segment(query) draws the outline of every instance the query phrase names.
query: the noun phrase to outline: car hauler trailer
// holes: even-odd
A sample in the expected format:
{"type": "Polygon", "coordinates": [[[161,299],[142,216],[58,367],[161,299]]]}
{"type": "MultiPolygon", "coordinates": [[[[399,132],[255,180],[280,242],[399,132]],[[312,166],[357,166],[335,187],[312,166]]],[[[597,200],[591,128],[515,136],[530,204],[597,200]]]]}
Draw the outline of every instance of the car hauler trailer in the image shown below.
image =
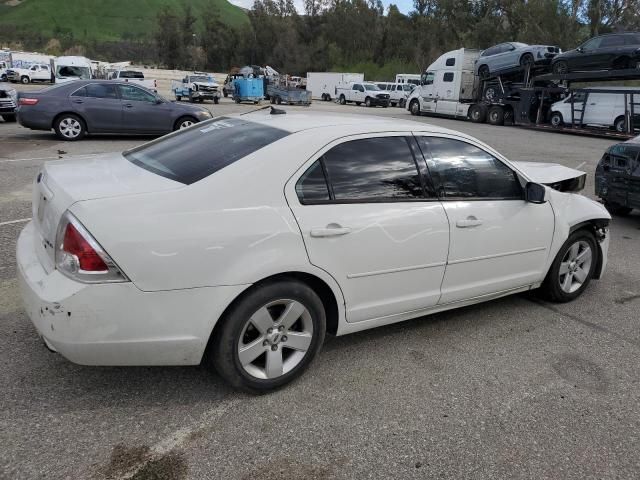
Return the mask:
{"type": "Polygon", "coordinates": [[[625,80],[640,80],[640,69],[632,69],[554,74],[543,73],[529,65],[503,71],[486,79],[480,79],[474,72],[475,63],[480,54],[477,50],[459,49],[443,54],[422,74],[421,85],[415,88],[407,102],[407,109],[414,115],[423,114],[470,120],[477,123],[486,122],[495,125],[515,125],[573,133],[590,134],[618,137],[628,137],[633,131],[637,114],[640,110],[640,88],[606,87],[606,91],[601,88],[606,82],[625,80]],[[584,122],[584,113],[589,107],[587,102],[594,89],[606,94],[624,96],[625,132],[607,129],[589,127],[589,122],[584,122]],[[555,126],[550,123],[553,105],[568,98],[578,92],[582,92],[581,101],[572,108],[571,118],[555,126]],[[574,88],[573,83],[579,83],[581,88],[574,88]]]}

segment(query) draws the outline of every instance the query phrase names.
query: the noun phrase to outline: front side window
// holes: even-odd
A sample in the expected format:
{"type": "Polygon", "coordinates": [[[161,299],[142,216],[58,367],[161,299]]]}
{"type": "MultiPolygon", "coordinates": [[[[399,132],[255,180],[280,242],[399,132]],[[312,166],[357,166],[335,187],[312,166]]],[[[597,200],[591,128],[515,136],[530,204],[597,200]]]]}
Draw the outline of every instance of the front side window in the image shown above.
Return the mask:
{"type": "Polygon", "coordinates": [[[220,117],[200,123],[193,127],[152,141],[124,153],[125,158],[134,164],[159,175],[188,185],[196,182],[212,174],[262,148],[281,139],[289,134],[287,131],[238,118],[220,117]]]}
{"type": "Polygon", "coordinates": [[[364,86],[366,90],[371,91],[379,91],[380,89],[377,85],[373,84],[365,84],[364,86]]]}
{"type": "Polygon", "coordinates": [[[424,85],[432,85],[434,81],[435,75],[435,73],[433,72],[425,72],[427,73],[423,75],[423,79],[424,85]]]}
{"type": "Polygon", "coordinates": [[[405,137],[376,137],[345,142],[331,149],[324,155],[323,160],[333,195],[335,202],[398,201],[424,198],[424,193],[414,158],[405,137]]]}
{"type": "Polygon", "coordinates": [[[135,101],[139,101],[153,103],[155,102],[156,98],[153,94],[142,89],[134,86],[128,85],[118,85],[118,86],[122,100],[135,101]]]}
{"type": "Polygon", "coordinates": [[[523,199],[522,188],[515,172],[499,160],[487,152],[475,146],[459,140],[435,137],[419,137],[419,143],[428,160],[429,171],[439,195],[443,199],[523,199]]]}
{"type": "Polygon", "coordinates": [[[94,98],[115,99],[119,98],[118,97],[115,85],[101,84],[91,84],[86,86],[86,96],[94,98]]]}
{"type": "Polygon", "coordinates": [[[599,48],[600,45],[603,37],[597,37],[592,39],[591,39],[584,43],[581,48],[584,50],[591,50],[599,48]]]}
{"type": "Polygon", "coordinates": [[[446,72],[445,74],[444,72],[443,81],[446,82],[453,82],[454,78],[454,73],[452,72],[446,72]]]}

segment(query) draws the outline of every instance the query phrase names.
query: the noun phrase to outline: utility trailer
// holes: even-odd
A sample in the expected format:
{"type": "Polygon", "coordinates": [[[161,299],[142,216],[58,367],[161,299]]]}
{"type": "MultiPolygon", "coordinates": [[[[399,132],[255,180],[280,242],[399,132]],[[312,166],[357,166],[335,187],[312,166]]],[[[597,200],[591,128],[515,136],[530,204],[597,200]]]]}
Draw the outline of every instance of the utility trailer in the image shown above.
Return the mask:
{"type": "Polygon", "coordinates": [[[482,81],[475,73],[475,62],[481,53],[476,50],[460,49],[445,53],[433,63],[422,76],[420,86],[414,89],[407,102],[407,109],[414,115],[423,114],[470,120],[477,123],[489,123],[495,125],[512,125],[582,134],[628,138],[640,123],[635,121],[640,110],[640,88],[610,87],[597,89],[594,85],[613,80],[640,80],[640,69],[633,69],[555,74],[539,73],[539,68],[533,69],[531,65],[513,68],[482,81]],[[584,113],[589,107],[587,99],[596,92],[624,96],[624,107],[621,115],[626,119],[624,131],[588,128],[589,122],[584,122],[584,113]],[[561,125],[551,125],[550,120],[553,106],[579,92],[583,93],[583,100],[573,108],[570,118],[561,125]],[[578,82],[590,86],[574,89],[572,84],[578,82]]]}

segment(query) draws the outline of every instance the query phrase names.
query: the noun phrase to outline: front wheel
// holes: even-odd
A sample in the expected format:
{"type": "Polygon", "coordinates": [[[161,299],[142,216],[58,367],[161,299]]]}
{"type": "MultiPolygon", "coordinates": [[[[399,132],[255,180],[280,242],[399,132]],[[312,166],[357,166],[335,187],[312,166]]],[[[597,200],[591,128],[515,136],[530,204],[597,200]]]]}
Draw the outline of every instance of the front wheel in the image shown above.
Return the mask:
{"type": "Polygon", "coordinates": [[[21,83],[24,84],[29,84],[30,82],[30,80],[28,76],[22,76],[21,79],[21,83]]]}
{"type": "Polygon", "coordinates": [[[219,104],[219,97],[214,97],[213,100],[215,105],[219,104]]]}
{"type": "Polygon", "coordinates": [[[563,61],[558,61],[553,64],[552,69],[553,73],[559,75],[565,74],[569,73],[568,65],[567,62],[563,61]]]}
{"type": "Polygon", "coordinates": [[[340,106],[341,105],[346,105],[346,99],[344,95],[341,95],[339,99],[340,106]]]}
{"type": "Polygon", "coordinates": [[[368,96],[365,100],[365,106],[368,107],[372,107],[372,102],[370,98],[368,96]]]}
{"type": "Polygon", "coordinates": [[[189,127],[198,122],[196,118],[188,116],[184,116],[186,117],[182,117],[177,120],[174,126],[174,131],[184,129],[189,127]]]}
{"type": "Polygon", "coordinates": [[[223,91],[223,95],[226,99],[228,97],[228,93],[227,91],[223,91]]]}
{"type": "Polygon", "coordinates": [[[549,299],[556,302],[567,302],[575,299],[585,290],[594,274],[598,258],[598,251],[596,241],[593,234],[586,230],[579,230],[571,234],[558,253],[542,285],[542,293],[549,299]]]}
{"type": "Polygon", "coordinates": [[[530,53],[524,53],[520,59],[520,66],[525,68],[534,64],[534,58],[532,54],[530,53]]]}
{"type": "Polygon", "coordinates": [[[490,74],[489,66],[485,65],[481,65],[478,70],[478,74],[481,80],[485,80],[489,78],[490,74]]]}
{"type": "Polygon", "coordinates": [[[325,311],[322,302],[316,293],[307,285],[294,280],[284,280],[261,285],[248,292],[222,318],[210,345],[209,364],[232,386],[251,393],[262,393],[279,388],[301,375],[318,353],[324,340],[326,325],[325,311]]]}
{"type": "Polygon", "coordinates": [[[550,118],[550,121],[551,125],[555,128],[559,128],[563,126],[563,118],[561,113],[559,112],[553,112],[550,118]]]}
{"type": "Polygon", "coordinates": [[[420,115],[420,106],[418,100],[413,100],[410,104],[410,113],[415,116],[420,115]]]}
{"type": "Polygon", "coordinates": [[[182,99],[182,97],[178,95],[176,95],[176,101],[180,102],[182,99]]]}
{"type": "Polygon", "coordinates": [[[71,114],[63,114],[54,121],[54,129],[58,138],[67,141],[77,141],[84,137],[86,133],[86,127],[83,120],[78,116],[71,114]]]}
{"type": "Polygon", "coordinates": [[[619,133],[624,133],[627,131],[626,124],[626,120],[624,116],[617,117],[614,123],[614,129],[619,133]]]}

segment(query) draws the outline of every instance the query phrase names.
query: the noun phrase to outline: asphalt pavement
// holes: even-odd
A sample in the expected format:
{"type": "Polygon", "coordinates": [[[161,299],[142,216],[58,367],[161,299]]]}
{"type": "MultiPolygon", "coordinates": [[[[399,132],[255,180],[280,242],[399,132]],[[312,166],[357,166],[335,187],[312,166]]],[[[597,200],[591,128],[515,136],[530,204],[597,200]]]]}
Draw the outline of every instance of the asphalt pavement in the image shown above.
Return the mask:
{"type": "MultiPolygon", "coordinates": [[[[0,430],[0,478],[5,479],[345,479],[637,479],[640,475],[640,247],[640,212],[613,218],[608,270],[602,280],[593,282],[579,300],[563,305],[547,303],[528,293],[338,338],[328,338],[319,357],[300,380],[273,394],[256,397],[234,392],[214,374],[201,367],[103,368],[77,366],[46,350],[21,307],[16,283],[15,242],[30,215],[31,181],[45,160],[120,151],[148,140],[144,137],[98,136],[71,143],[58,141],[53,133],[35,132],[0,121],[0,430]]],[[[423,117],[417,119],[474,135],[512,159],[560,163],[589,173],[584,194],[593,197],[593,174],[598,159],[613,141],[423,117]]],[[[356,113],[414,118],[399,108],[369,108],[316,102],[307,110],[356,113]]],[[[220,105],[207,104],[217,115],[255,109],[223,99],[220,105]]]]}

